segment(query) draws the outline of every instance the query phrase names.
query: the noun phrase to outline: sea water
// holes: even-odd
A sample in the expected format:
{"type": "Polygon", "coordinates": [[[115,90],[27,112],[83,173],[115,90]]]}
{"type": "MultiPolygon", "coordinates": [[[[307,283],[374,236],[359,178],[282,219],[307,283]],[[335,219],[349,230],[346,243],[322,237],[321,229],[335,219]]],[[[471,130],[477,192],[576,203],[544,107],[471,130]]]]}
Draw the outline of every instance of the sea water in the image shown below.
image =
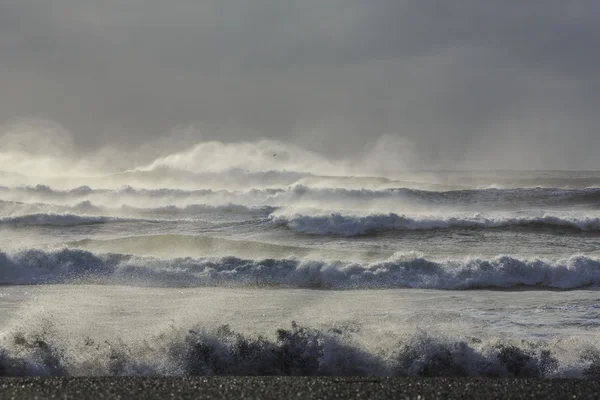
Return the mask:
{"type": "Polygon", "coordinates": [[[65,181],[58,177],[10,179],[0,189],[0,375],[347,375],[597,377],[600,370],[600,173],[564,171],[413,171],[391,177],[334,173],[294,172],[289,160],[281,168],[237,167],[216,171],[176,168],[168,163],[113,174],[77,176],[65,181]]]}

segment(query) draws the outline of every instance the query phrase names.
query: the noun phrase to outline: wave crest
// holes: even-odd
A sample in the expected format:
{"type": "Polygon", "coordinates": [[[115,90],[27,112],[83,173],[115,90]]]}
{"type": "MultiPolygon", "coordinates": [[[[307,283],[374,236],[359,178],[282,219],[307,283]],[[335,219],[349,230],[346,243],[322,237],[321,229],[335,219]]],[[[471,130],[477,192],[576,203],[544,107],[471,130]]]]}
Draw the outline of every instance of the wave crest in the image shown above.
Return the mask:
{"type": "Polygon", "coordinates": [[[600,231],[600,218],[581,216],[583,217],[551,215],[547,214],[541,216],[499,216],[495,217],[479,215],[470,216],[410,217],[393,213],[386,214],[354,215],[346,215],[339,213],[332,213],[325,215],[309,215],[298,213],[289,215],[276,213],[271,216],[271,220],[276,224],[285,226],[297,232],[316,235],[358,236],[377,232],[465,228],[466,229],[511,228],[546,228],[550,229],[563,228],[579,231],[600,231]]]}

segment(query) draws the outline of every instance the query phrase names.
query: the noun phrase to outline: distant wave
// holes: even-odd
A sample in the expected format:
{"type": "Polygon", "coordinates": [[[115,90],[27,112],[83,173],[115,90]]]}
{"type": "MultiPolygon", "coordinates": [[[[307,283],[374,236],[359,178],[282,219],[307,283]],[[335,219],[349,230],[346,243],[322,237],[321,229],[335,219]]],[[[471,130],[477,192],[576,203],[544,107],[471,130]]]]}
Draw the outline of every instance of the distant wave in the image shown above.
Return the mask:
{"type": "Polygon", "coordinates": [[[5,200],[53,202],[78,202],[89,201],[100,204],[123,205],[146,207],[155,202],[154,207],[176,206],[181,207],[194,204],[210,204],[217,205],[236,204],[253,207],[268,206],[274,207],[291,205],[316,204],[344,207],[354,207],[369,206],[372,202],[395,205],[466,207],[513,209],[548,207],[580,207],[600,209],[600,188],[574,189],[541,188],[525,189],[477,189],[442,191],[419,190],[406,188],[354,189],[315,187],[299,185],[241,190],[214,190],[210,189],[190,190],[164,188],[160,189],[134,188],[127,186],[117,189],[94,189],[84,186],[68,190],[56,190],[44,185],[29,187],[0,187],[0,194],[5,200]]]}
{"type": "Polygon", "coordinates": [[[248,215],[265,218],[277,209],[269,206],[253,207],[234,204],[213,205],[203,204],[193,204],[181,207],[175,206],[170,206],[151,208],[124,206],[114,208],[97,206],[88,201],[83,202],[73,205],[59,205],[40,203],[28,203],[5,201],[0,201],[0,224],[27,225],[48,225],[65,226],[96,223],[117,222],[127,219],[151,217],[165,219],[189,218],[207,213],[216,214],[248,215]]]}
{"type": "Polygon", "coordinates": [[[160,197],[183,197],[193,195],[205,195],[218,192],[210,189],[190,190],[164,188],[162,189],[136,189],[129,186],[123,186],[117,189],[93,189],[89,186],[80,186],[72,189],[62,190],[58,190],[46,185],[39,184],[34,186],[0,187],[0,193],[9,198],[13,194],[17,195],[21,194],[36,198],[55,199],[63,200],[67,199],[71,200],[88,199],[89,196],[109,195],[120,196],[144,196],[157,198],[160,197]]]}
{"type": "Polygon", "coordinates": [[[387,335],[391,348],[384,353],[369,351],[353,339],[352,329],[333,327],[329,329],[319,329],[304,327],[292,322],[291,326],[273,327],[274,336],[262,337],[235,332],[227,325],[217,327],[193,326],[189,328],[175,327],[162,334],[146,334],[142,343],[132,342],[126,336],[109,339],[93,336],[77,337],[70,333],[66,339],[52,327],[53,322],[42,322],[43,329],[35,325],[21,327],[6,335],[0,343],[0,376],[81,376],[182,375],[193,376],[238,375],[303,376],[355,376],[490,377],[551,378],[560,377],[598,379],[600,364],[600,350],[594,347],[583,350],[567,343],[535,342],[514,338],[501,340],[472,338],[455,339],[423,332],[412,335],[387,335]]]}
{"type": "Polygon", "coordinates": [[[600,231],[600,218],[581,216],[583,217],[570,217],[547,214],[542,216],[471,216],[410,217],[393,213],[385,214],[372,214],[363,216],[345,215],[338,213],[333,213],[325,215],[306,215],[297,213],[290,215],[273,215],[271,219],[273,223],[285,226],[295,231],[306,234],[321,235],[355,236],[388,231],[403,231],[464,228],[465,229],[538,228],[556,229],[558,228],[591,232],[600,231]]]}
{"type": "Polygon", "coordinates": [[[583,256],[575,256],[561,260],[519,259],[507,256],[501,256],[490,259],[473,259],[437,262],[414,256],[400,256],[377,262],[365,264],[338,261],[285,259],[244,259],[233,257],[205,258],[179,258],[165,259],[116,254],[98,255],[84,250],[65,249],[58,251],[26,250],[14,253],[0,253],[0,284],[31,284],[92,282],[147,286],[182,287],[226,286],[273,286],[341,290],[358,289],[411,288],[462,290],[481,288],[505,288],[524,287],[572,290],[600,284],[600,259],[583,256]]]}
{"type": "Polygon", "coordinates": [[[201,214],[209,212],[216,213],[241,214],[259,214],[265,217],[275,211],[276,207],[264,206],[255,207],[229,203],[229,204],[216,205],[204,204],[193,204],[180,207],[171,205],[169,206],[154,208],[144,208],[125,206],[121,207],[121,212],[128,212],[140,214],[155,215],[177,216],[178,215],[192,215],[201,214]]]}

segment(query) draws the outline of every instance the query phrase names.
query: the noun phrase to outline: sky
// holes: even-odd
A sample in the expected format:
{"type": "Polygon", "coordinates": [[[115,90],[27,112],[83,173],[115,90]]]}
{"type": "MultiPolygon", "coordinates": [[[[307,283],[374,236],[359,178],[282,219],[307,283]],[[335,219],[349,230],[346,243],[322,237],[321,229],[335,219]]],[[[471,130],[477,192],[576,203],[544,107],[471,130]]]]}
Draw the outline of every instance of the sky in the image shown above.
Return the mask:
{"type": "Polygon", "coordinates": [[[350,157],[387,150],[386,157],[402,159],[402,164],[417,168],[517,168],[600,169],[600,112],[600,3],[596,0],[507,0],[501,1],[447,0],[175,0],[170,2],[154,0],[51,0],[0,0],[0,124],[5,133],[24,120],[32,126],[54,124],[70,134],[74,148],[82,152],[107,147],[131,149],[159,142],[163,147],[209,140],[231,142],[270,139],[290,142],[333,157],[350,157]]]}

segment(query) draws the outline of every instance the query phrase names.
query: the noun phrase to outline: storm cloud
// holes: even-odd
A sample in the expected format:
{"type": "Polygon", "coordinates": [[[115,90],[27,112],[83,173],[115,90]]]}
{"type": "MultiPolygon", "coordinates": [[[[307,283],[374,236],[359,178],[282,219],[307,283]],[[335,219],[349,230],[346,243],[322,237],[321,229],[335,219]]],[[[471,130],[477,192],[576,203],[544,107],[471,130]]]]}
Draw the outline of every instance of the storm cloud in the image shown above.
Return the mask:
{"type": "Polygon", "coordinates": [[[106,146],[135,147],[193,125],[199,140],[239,141],[267,138],[291,142],[337,156],[360,153],[385,144],[410,147],[414,167],[470,168],[600,168],[597,154],[600,144],[598,105],[600,101],[600,3],[593,0],[558,1],[392,0],[315,0],[293,1],[257,0],[156,1],[26,0],[0,0],[0,123],[8,124],[17,119],[35,118],[55,121],[71,133],[76,147],[88,150],[106,146]]]}

